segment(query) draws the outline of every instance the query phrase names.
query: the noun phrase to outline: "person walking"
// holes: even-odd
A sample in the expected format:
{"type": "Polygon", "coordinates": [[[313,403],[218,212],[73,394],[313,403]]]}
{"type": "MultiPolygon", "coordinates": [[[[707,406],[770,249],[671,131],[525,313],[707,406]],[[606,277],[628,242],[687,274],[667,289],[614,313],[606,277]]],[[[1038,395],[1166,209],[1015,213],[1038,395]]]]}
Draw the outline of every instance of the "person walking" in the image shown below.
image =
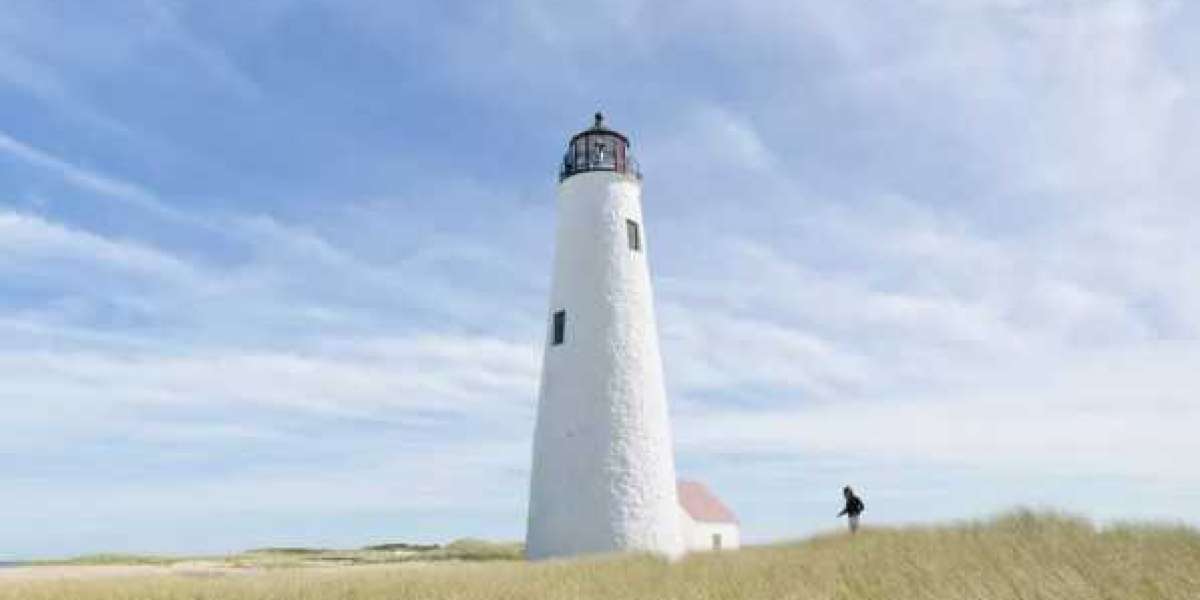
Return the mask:
{"type": "Polygon", "coordinates": [[[837,516],[840,517],[844,515],[848,516],[848,524],[851,533],[856,533],[859,525],[859,515],[865,510],[865,506],[861,499],[855,494],[850,486],[843,487],[843,494],[845,501],[845,506],[837,516]]]}

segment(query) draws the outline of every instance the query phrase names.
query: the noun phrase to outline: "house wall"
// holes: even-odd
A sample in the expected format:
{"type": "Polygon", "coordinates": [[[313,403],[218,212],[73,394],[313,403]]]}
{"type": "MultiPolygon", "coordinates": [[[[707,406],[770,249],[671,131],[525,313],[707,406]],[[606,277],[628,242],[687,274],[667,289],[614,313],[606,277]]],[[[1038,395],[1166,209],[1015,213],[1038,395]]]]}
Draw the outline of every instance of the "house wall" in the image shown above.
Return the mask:
{"type": "Polygon", "coordinates": [[[680,508],[681,534],[683,538],[685,547],[688,552],[700,552],[714,550],[713,543],[713,535],[721,535],[721,550],[733,550],[740,547],[740,526],[736,523],[697,522],[686,511],[680,508]]]}

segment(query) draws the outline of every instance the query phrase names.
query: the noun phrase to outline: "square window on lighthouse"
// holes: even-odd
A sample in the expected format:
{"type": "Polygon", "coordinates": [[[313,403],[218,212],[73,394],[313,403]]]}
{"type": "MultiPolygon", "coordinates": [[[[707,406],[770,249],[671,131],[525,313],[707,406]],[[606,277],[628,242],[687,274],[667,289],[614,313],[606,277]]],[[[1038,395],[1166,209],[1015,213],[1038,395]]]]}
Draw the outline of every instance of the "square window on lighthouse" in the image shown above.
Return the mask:
{"type": "Polygon", "coordinates": [[[639,226],[637,222],[628,218],[626,221],[627,229],[627,234],[629,249],[636,252],[641,250],[641,243],[639,226]]]}
{"type": "Polygon", "coordinates": [[[564,342],[565,336],[566,310],[560,310],[555,312],[553,316],[552,333],[552,345],[560,345],[564,342]]]}

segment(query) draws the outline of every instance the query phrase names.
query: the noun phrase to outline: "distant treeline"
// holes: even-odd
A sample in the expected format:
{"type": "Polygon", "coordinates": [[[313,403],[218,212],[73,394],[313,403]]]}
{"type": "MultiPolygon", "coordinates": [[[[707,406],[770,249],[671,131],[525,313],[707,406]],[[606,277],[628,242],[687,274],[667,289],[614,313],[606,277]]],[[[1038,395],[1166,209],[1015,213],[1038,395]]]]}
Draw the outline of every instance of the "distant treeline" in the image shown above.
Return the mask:
{"type": "MultiPolygon", "coordinates": [[[[251,549],[245,552],[251,554],[313,555],[328,554],[342,551],[328,548],[308,547],[285,547],[266,547],[251,549]]],[[[426,552],[442,549],[441,544],[389,543],[370,545],[360,548],[365,551],[397,551],[426,552]]]]}
{"type": "Polygon", "coordinates": [[[363,547],[364,550],[377,551],[411,551],[420,552],[436,550],[442,547],[438,544],[421,544],[399,543],[383,543],[385,544],[371,545],[363,547]]]}

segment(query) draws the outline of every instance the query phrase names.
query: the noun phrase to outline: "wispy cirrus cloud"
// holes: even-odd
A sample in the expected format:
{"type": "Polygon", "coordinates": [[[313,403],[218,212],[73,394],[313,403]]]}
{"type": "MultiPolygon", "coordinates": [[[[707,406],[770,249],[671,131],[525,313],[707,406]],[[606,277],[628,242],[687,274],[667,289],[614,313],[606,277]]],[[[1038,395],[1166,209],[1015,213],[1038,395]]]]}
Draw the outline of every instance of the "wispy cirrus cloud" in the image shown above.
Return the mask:
{"type": "Polygon", "coordinates": [[[0,149],[7,154],[31,165],[51,171],[70,183],[100,195],[124,200],[157,210],[162,210],[149,192],[138,186],[76,165],[18,140],[0,131],[0,149]]]}
{"type": "MultiPolygon", "coordinates": [[[[49,275],[47,271],[56,265],[70,271],[61,274],[67,277],[81,276],[85,278],[95,276],[96,272],[88,267],[101,267],[112,272],[122,272],[131,277],[149,277],[164,282],[195,282],[199,275],[190,265],[170,255],[136,242],[114,240],[49,221],[33,214],[0,211],[0,260],[8,269],[25,268],[37,269],[42,277],[49,275]],[[80,267],[90,272],[79,273],[80,267]]],[[[25,276],[34,275],[26,271],[25,276]]]]}

